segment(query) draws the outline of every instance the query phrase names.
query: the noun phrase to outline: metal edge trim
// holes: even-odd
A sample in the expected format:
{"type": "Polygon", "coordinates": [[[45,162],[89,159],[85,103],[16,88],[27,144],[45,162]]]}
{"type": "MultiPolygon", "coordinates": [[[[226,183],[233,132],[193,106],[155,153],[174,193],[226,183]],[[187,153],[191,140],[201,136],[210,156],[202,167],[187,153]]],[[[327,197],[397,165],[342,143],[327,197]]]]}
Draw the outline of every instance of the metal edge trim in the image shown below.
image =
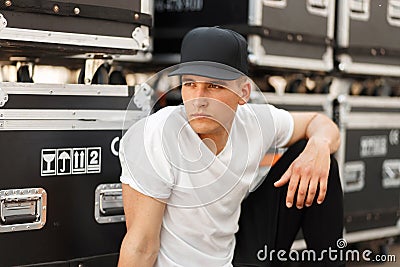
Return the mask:
{"type": "Polygon", "coordinates": [[[138,43],[133,40],[131,36],[127,37],[119,37],[96,35],[72,33],[59,32],[36,30],[32,30],[16,28],[7,28],[1,30],[0,39],[45,43],[72,45],[99,47],[109,48],[124,49],[143,50],[138,44],[138,43]]]}

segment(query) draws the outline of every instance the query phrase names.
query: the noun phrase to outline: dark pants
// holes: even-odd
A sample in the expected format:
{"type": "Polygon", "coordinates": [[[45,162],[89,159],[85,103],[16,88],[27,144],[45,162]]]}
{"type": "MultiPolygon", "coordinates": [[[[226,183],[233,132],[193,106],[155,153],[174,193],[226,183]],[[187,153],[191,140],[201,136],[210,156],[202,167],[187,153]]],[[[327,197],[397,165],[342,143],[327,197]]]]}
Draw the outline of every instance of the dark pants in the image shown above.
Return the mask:
{"type": "MultiPolygon", "coordinates": [[[[292,208],[287,208],[285,203],[288,184],[280,188],[274,187],[273,183],[283,175],[293,161],[304,149],[307,141],[300,141],[289,148],[277,163],[272,167],[263,183],[242,202],[241,209],[241,215],[239,221],[239,230],[236,236],[236,244],[233,262],[234,266],[297,266],[284,261],[278,259],[277,250],[286,250],[285,254],[280,256],[290,261],[289,254],[291,245],[301,227],[307,246],[307,250],[314,250],[318,258],[322,250],[337,249],[337,240],[342,238],[343,224],[343,198],[337,162],[332,155],[327,192],[324,202],[318,206],[316,202],[318,191],[313,203],[310,207],[296,208],[295,201],[292,208]],[[270,253],[274,249],[272,260],[270,262],[270,253]]],[[[331,260],[335,259],[325,252],[324,261],[309,262],[305,256],[306,262],[300,263],[298,266],[344,266],[343,262],[331,260]]],[[[339,252],[331,254],[340,257],[339,252]]],[[[297,253],[301,255],[301,250],[297,253]]],[[[291,254],[296,258],[296,254],[291,254]]]]}

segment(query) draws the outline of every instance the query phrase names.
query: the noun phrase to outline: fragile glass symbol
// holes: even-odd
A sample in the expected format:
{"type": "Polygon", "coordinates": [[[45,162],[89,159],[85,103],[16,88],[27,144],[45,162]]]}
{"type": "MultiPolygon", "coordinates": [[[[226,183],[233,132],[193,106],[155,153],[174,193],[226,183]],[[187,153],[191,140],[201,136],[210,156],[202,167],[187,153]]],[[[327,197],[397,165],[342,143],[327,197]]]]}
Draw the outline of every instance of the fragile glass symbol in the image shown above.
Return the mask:
{"type": "Polygon", "coordinates": [[[53,172],[55,171],[50,169],[51,167],[51,163],[55,158],[55,154],[45,154],[44,153],[43,158],[46,163],[46,170],[43,171],[43,173],[48,173],[53,172]]]}

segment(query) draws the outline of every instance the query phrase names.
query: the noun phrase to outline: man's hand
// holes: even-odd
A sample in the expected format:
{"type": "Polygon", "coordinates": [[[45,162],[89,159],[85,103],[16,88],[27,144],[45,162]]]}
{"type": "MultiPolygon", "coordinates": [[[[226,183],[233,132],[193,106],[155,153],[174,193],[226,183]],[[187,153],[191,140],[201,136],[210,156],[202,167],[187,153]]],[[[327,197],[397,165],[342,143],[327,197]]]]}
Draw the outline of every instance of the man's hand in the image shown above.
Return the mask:
{"type": "Polygon", "coordinates": [[[317,200],[318,205],[322,203],[326,195],[330,165],[330,152],[329,143],[327,140],[316,138],[311,138],[308,142],[303,152],[293,162],[283,176],[274,185],[279,188],[289,182],[288,190],[286,200],[286,204],[289,209],[296,200],[296,207],[300,209],[303,207],[304,203],[308,208],[312,204],[319,187],[319,192],[317,200]],[[294,199],[297,190],[297,200],[294,199]]]}
{"type": "Polygon", "coordinates": [[[286,202],[286,206],[291,208],[295,200],[297,208],[302,208],[304,205],[309,206],[313,203],[316,193],[319,190],[317,201],[318,205],[322,203],[325,197],[327,189],[330,166],[330,154],[336,152],[340,144],[340,135],[338,127],[329,118],[324,115],[310,112],[299,113],[293,112],[292,115],[294,122],[294,130],[292,136],[287,145],[289,146],[302,139],[308,139],[308,142],[303,152],[294,160],[285,173],[274,185],[279,188],[289,182],[286,202]],[[294,199],[297,190],[297,200],[294,199]]]}

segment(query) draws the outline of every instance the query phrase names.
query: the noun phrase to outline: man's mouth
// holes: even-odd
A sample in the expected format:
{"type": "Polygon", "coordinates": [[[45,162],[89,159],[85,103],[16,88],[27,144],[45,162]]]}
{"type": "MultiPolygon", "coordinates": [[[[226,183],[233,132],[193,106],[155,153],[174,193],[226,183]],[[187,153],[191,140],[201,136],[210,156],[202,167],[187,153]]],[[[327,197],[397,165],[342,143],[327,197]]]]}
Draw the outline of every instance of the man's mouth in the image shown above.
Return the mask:
{"type": "Polygon", "coordinates": [[[190,117],[194,119],[205,118],[211,118],[212,116],[207,114],[199,113],[193,113],[195,114],[191,114],[190,117]]]}

